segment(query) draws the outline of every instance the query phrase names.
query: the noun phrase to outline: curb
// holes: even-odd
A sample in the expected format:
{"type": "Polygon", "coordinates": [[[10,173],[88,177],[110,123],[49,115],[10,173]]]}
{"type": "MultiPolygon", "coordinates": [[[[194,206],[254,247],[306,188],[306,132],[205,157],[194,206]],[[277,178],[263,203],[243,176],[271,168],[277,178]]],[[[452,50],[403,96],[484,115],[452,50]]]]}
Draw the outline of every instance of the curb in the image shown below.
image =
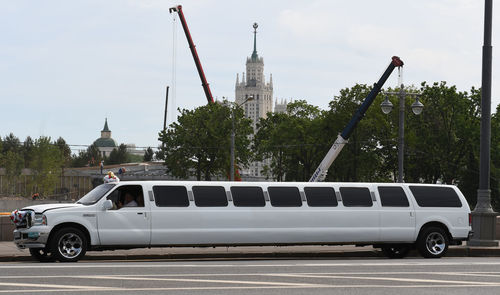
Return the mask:
{"type": "MultiPolygon", "coordinates": [[[[92,255],[91,252],[83,257],[80,261],[121,260],[133,261],[140,260],[208,260],[231,259],[299,259],[305,258],[310,259],[337,258],[343,258],[347,259],[352,258],[365,258],[384,257],[380,251],[373,250],[369,251],[349,251],[315,252],[271,252],[249,253],[208,253],[156,254],[146,255],[148,254],[114,254],[105,254],[101,255],[97,254],[92,255]]],[[[21,256],[0,256],[0,262],[34,261],[32,257],[28,255],[21,256]]]]}
{"type": "MultiPolygon", "coordinates": [[[[111,253],[98,254],[104,252],[90,252],[80,261],[86,261],[123,260],[127,261],[150,260],[212,260],[233,259],[237,260],[254,259],[319,259],[340,258],[344,259],[363,258],[385,258],[381,251],[375,250],[340,251],[331,250],[333,251],[309,252],[255,252],[250,253],[246,252],[220,253],[188,253],[154,254],[112,254],[112,251],[104,251],[111,253]]],[[[457,247],[450,247],[445,257],[500,257],[500,248],[472,247],[461,246],[457,247]]],[[[12,262],[35,261],[28,255],[15,255],[11,256],[0,256],[0,262],[12,262]]],[[[412,250],[407,257],[421,258],[417,251],[412,250]]]]}

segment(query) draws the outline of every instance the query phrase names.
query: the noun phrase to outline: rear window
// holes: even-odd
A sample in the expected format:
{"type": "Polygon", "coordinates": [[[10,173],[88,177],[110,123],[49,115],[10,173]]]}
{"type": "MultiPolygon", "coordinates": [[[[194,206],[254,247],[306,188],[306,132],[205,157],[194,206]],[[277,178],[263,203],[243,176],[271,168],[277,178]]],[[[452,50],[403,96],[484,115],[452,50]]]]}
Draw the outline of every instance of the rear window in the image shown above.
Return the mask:
{"type": "Polygon", "coordinates": [[[334,189],[330,187],[305,187],[304,190],[306,197],[308,206],[313,207],[333,207],[339,205],[336,198],[334,189]]]}
{"type": "Polygon", "coordinates": [[[449,187],[425,186],[410,186],[410,189],[420,207],[462,207],[462,204],[457,194],[453,188],[449,187]]]}
{"type": "Polygon", "coordinates": [[[186,187],[182,186],[153,186],[153,190],[155,199],[155,204],[159,207],[189,207],[189,201],[186,187]]]}
{"type": "Polygon", "coordinates": [[[275,207],[302,207],[302,202],[301,197],[299,191],[297,187],[268,187],[269,197],[270,197],[271,205],[275,207]]]}
{"type": "Polygon", "coordinates": [[[224,187],[220,186],[193,186],[193,192],[196,206],[201,207],[224,207],[228,205],[228,201],[224,187]]]}
{"type": "Polygon", "coordinates": [[[339,189],[342,197],[342,201],[345,207],[370,207],[373,205],[370,192],[368,188],[348,187],[342,187],[339,189]]]}
{"type": "Polygon", "coordinates": [[[409,207],[409,203],[406,195],[404,191],[401,187],[378,187],[378,191],[381,199],[381,203],[383,207],[409,207]]]}
{"type": "Polygon", "coordinates": [[[265,207],[265,200],[262,188],[260,187],[231,187],[231,192],[233,200],[233,204],[237,207],[265,207]]]}

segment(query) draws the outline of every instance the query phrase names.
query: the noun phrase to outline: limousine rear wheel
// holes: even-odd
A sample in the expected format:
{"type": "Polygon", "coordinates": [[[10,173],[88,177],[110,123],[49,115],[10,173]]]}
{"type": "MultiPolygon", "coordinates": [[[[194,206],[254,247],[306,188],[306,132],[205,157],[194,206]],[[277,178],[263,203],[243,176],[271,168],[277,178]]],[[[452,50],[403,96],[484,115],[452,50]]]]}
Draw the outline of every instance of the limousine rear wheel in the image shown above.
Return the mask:
{"type": "Polygon", "coordinates": [[[65,228],[61,228],[55,233],[51,242],[51,249],[56,258],[61,262],[76,262],[85,255],[87,248],[87,242],[85,234],[80,230],[76,228],[69,227],[65,228]]]}
{"type": "Polygon", "coordinates": [[[428,258],[439,258],[443,256],[446,252],[448,248],[449,244],[449,239],[447,234],[445,230],[439,227],[429,227],[422,230],[417,241],[417,248],[419,252],[423,257],[428,258]]]}
{"type": "Polygon", "coordinates": [[[393,259],[403,258],[407,255],[410,250],[410,246],[408,245],[388,245],[381,248],[381,249],[384,255],[389,258],[395,258],[393,259]]]}

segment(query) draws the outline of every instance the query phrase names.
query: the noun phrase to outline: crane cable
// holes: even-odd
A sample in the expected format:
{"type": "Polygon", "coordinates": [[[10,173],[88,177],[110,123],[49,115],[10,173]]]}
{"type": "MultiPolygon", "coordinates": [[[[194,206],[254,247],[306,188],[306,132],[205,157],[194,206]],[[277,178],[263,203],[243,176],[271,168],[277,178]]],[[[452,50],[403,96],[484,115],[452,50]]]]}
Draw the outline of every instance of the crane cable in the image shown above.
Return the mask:
{"type": "Polygon", "coordinates": [[[177,53],[177,13],[173,13],[172,38],[172,65],[171,82],[170,105],[170,119],[172,123],[176,121],[176,84],[176,75],[177,53]]]}

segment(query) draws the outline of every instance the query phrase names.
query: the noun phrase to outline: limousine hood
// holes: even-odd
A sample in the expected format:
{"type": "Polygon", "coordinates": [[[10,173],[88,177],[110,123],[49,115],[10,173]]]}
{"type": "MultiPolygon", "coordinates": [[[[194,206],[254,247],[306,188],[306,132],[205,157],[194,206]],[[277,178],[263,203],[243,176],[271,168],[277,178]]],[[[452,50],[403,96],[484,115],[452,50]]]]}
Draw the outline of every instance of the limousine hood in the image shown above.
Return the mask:
{"type": "Polygon", "coordinates": [[[25,207],[21,210],[31,210],[35,212],[36,213],[43,213],[49,210],[59,209],[66,208],[82,207],[83,205],[82,204],[66,203],[58,203],[54,204],[49,204],[37,205],[25,207]]]}

